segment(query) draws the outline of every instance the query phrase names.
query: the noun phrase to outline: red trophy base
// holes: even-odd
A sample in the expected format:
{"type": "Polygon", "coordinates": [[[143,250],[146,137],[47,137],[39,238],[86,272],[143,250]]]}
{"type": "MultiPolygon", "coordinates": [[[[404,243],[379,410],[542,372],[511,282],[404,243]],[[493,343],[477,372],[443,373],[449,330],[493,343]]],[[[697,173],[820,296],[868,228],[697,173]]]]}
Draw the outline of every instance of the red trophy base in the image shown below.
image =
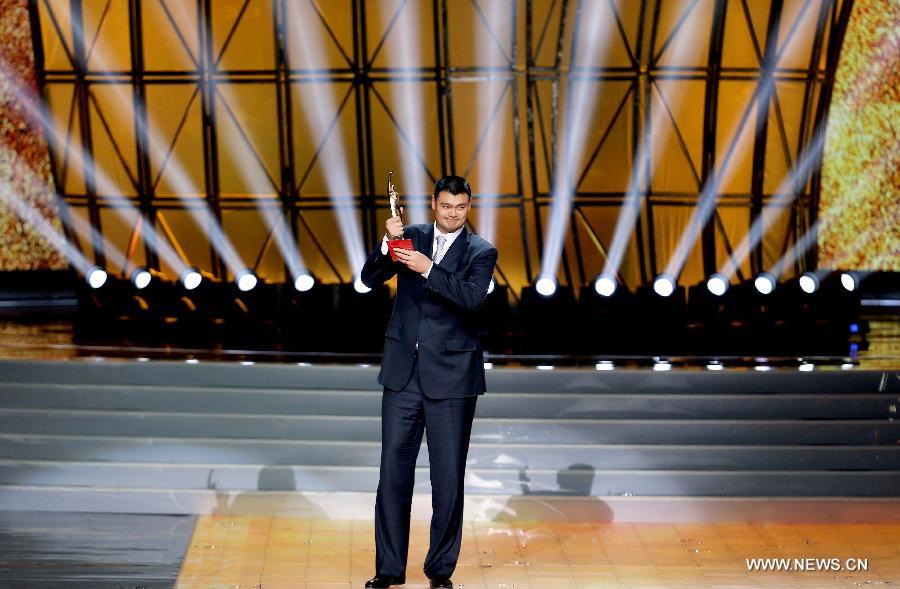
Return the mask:
{"type": "Polygon", "coordinates": [[[396,262],[398,259],[395,253],[395,248],[403,249],[413,251],[414,247],[411,239],[406,239],[400,238],[398,239],[389,239],[388,242],[389,251],[391,256],[391,259],[396,262]]]}

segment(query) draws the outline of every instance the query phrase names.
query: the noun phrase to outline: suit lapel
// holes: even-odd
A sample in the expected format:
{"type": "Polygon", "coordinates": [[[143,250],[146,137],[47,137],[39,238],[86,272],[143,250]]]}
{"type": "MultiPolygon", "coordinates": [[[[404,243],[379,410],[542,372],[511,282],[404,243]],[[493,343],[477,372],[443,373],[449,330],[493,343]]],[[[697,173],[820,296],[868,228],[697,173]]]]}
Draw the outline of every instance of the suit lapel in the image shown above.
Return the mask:
{"type": "Polygon", "coordinates": [[[449,267],[462,252],[466,249],[468,240],[468,232],[467,227],[463,226],[461,233],[458,235],[442,258],[439,265],[449,267]]]}
{"type": "Polygon", "coordinates": [[[420,242],[417,247],[418,251],[426,255],[431,259],[434,240],[434,225],[432,222],[420,235],[420,242]]]}

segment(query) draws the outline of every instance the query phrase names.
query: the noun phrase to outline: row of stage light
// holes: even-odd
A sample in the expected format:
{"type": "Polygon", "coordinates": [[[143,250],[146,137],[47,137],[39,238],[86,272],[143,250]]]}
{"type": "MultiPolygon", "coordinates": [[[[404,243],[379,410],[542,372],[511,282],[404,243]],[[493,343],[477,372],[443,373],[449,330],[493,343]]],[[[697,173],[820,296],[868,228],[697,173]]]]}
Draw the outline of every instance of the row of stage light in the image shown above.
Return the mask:
{"type": "MultiPolygon", "coordinates": [[[[808,295],[818,291],[823,282],[836,274],[830,271],[806,271],[795,279],[800,290],[808,295]]],[[[611,297],[619,290],[619,282],[613,274],[602,273],[593,280],[594,291],[602,297],[611,297]]],[[[652,282],[653,292],[664,298],[672,296],[678,287],[677,279],[668,274],[660,274],[652,282]]],[[[752,282],[754,288],[760,295],[771,295],[775,290],[779,281],[771,272],[762,272],[755,277],[752,282]]],[[[706,280],[705,285],[709,293],[717,297],[724,296],[731,286],[728,277],[720,273],[715,273],[706,280]]],[[[859,288],[860,276],[857,272],[844,271],[837,274],[839,283],[842,289],[848,292],[854,292],[859,288]]],[[[558,283],[555,279],[545,276],[538,279],[534,285],[536,292],[545,297],[552,297],[558,289],[558,283]]]]}
{"type": "MultiPolygon", "coordinates": [[[[128,279],[137,290],[142,290],[146,288],[155,280],[167,281],[166,276],[158,271],[141,266],[131,271],[128,279]]],[[[189,267],[181,273],[177,281],[185,290],[190,291],[194,290],[200,286],[204,279],[217,280],[214,276],[195,267],[189,267]]],[[[254,289],[259,283],[259,279],[256,273],[251,269],[247,268],[237,274],[234,278],[234,284],[239,291],[248,292],[254,289]]],[[[85,272],[84,280],[93,289],[99,289],[106,285],[109,279],[109,273],[104,269],[98,266],[93,266],[85,272]]],[[[293,284],[294,289],[299,292],[306,292],[310,290],[317,284],[317,280],[312,274],[304,272],[294,277],[293,284]]],[[[357,293],[364,294],[371,291],[370,287],[365,286],[360,279],[356,278],[353,285],[357,293]]],[[[489,294],[494,291],[496,283],[492,277],[488,289],[489,294]]]]}

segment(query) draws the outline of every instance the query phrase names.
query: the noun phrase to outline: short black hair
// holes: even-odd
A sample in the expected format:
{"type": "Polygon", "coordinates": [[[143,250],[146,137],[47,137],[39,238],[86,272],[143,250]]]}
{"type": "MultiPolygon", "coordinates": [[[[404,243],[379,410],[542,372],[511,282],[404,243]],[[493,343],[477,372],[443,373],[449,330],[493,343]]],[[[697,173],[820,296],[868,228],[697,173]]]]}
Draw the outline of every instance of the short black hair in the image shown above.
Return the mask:
{"type": "Polygon", "coordinates": [[[446,191],[453,195],[457,195],[465,193],[471,200],[472,194],[469,182],[463,177],[453,175],[449,175],[443,177],[437,181],[433,194],[433,198],[437,199],[440,193],[446,191]]]}

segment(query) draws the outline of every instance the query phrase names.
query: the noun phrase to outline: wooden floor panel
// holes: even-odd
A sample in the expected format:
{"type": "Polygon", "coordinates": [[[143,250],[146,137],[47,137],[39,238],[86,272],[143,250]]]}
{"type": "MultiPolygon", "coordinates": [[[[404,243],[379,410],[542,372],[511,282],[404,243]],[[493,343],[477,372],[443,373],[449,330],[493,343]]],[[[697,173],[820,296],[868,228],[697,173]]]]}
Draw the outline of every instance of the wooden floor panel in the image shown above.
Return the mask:
{"type": "MultiPolygon", "coordinates": [[[[822,588],[867,587],[900,583],[900,524],[667,524],[507,522],[503,523],[466,522],[459,564],[453,578],[456,586],[466,589],[648,588],[763,587],[822,588]],[[747,558],[838,559],[842,568],[848,559],[867,559],[868,571],[748,571],[747,558]]],[[[250,517],[207,516],[199,518],[177,583],[177,589],[241,589],[358,588],[374,573],[373,524],[369,521],[250,517]]],[[[421,570],[428,544],[428,524],[413,521],[406,587],[428,587],[427,580],[421,570]]]]}

